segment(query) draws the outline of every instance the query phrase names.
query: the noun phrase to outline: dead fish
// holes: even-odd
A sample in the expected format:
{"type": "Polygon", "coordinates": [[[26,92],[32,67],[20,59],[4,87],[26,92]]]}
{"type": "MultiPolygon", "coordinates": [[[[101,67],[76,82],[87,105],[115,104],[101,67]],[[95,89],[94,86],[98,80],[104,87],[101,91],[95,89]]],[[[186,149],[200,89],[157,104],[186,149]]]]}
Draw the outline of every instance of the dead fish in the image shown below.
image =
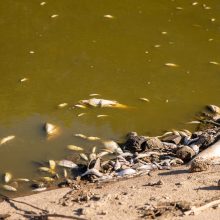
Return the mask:
{"type": "Polygon", "coordinates": [[[21,81],[19,82],[24,82],[28,81],[28,78],[23,78],[19,80],[21,81]]]}
{"type": "Polygon", "coordinates": [[[59,16],[58,14],[55,14],[51,15],[51,18],[55,18],[59,16]]]}
{"type": "Polygon", "coordinates": [[[45,123],[44,128],[46,132],[46,134],[50,136],[51,135],[52,135],[56,134],[58,130],[57,126],[56,126],[53,124],[49,123],[45,123]]]}
{"type": "Polygon", "coordinates": [[[127,169],[122,170],[118,172],[116,172],[117,176],[121,176],[132,175],[136,173],[136,171],[135,170],[131,168],[127,168],[127,169]]]}
{"type": "Polygon", "coordinates": [[[86,138],[88,139],[87,140],[93,141],[100,140],[100,138],[98,137],[90,136],[86,138]]]}
{"type": "Polygon", "coordinates": [[[108,14],[103,16],[105,17],[103,18],[113,19],[114,17],[114,16],[108,14]]]}
{"type": "Polygon", "coordinates": [[[63,174],[64,178],[67,178],[68,176],[68,174],[66,169],[63,169],[63,174]]]}
{"type": "Polygon", "coordinates": [[[47,190],[47,188],[45,187],[41,187],[39,188],[33,189],[32,192],[41,192],[47,190]]]}
{"type": "Polygon", "coordinates": [[[220,114],[220,108],[218,106],[214,105],[208,105],[207,108],[214,113],[219,114],[220,114]]]}
{"type": "Polygon", "coordinates": [[[77,151],[82,151],[85,150],[81,147],[80,147],[73,145],[69,145],[66,147],[70,150],[77,151]]]}
{"type": "Polygon", "coordinates": [[[140,101],[150,102],[150,100],[146,98],[142,98],[144,97],[138,99],[142,100],[140,101]]]}
{"type": "Polygon", "coordinates": [[[69,103],[61,103],[57,106],[60,108],[63,108],[69,105],[67,104],[69,103]]]}
{"type": "Polygon", "coordinates": [[[95,153],[96,151],[96,147],[95,145],[92,149],[92,153],[95,153]]]}
{"type": "Polygon", "coordinates": [[[85,139],[88,137],[82,134],[76,134],[73,136],[77,137],[81,137],[79,138],[85,139]]]}
{"type": "Polygon", "coordinates": [[[76,106],[74,107],[85,109],[87,107],[85,105],[77,104],[73,106],[76,106]]]}
{"type": "Polygon", "coordinates": [[[104,141],[103,143],[106,149],[107,149],[115,153],[122,154],[123,152],[121,148],[120,148],[116,142],[112,141],[104,141]]]}
{"type": "Polygon", "coordinates": [[[7,191],[17,192],[16,191],[18,190],[16,188],[9,185],[2,185],[1,188],[7,191]]]}
{"type": "Polygon", "coordinates": [[[81,117],[87,113],[81,113],[76,116],[81,117]]]}
{"type": "Polygon", "coordinates": [[[26,178],[18,178],[16,179],[15,180],[15,181],[20,182],[30,182],[30,180],[26,178]]]}
{"type": "Polygon", "coordinates": [[[200,124],[202,122],[198,121],[189,121],[191,122],[187,122],[187,124],[200,124]]]}
{"type": "Polygon", "coordinates": [[[127,106],[119,103],[117,101],[111,100],[101,99],[94,98],[86,100],[81,100],[80,103],[88,105],[94,107],[106,107],[121,108],[127,108],[127,106]]]}
{"type": "Polygon", "coordinates": [[[50,177],[44,176],[46,177],[40,177],[40,180],[44,182],[51,182],[55,181],[55,179],[50,177]]]}
{"type": "Polygon", "coordinates": [[[101,167],[101,159],[99,158],[97,158],[93,168],[99,171],[100,171],[101,167]]]}
{"type": "Polygon", "coordinates": [[[94,94],[90,94],[88,95],[92,97],[93,96],[100,96],[100,94],[92,93],[94,94]]]}
{"type": "Polygon", "coordinates": [[[5,137],[1,139],[0,144],[1,145],[6,143],[14,139],[16,137],[14,135],[10,135],[10,136],[5,137]]]}
{"type": "Polygon", "coordinates": [[[78,165],[73,162],[69,160],[60,160],[62,161],[58,161],[58,165],[62,167],[71,168],[71,169],[76,168],[78,168],[78,165]]]}
{"type": "MultiPolygon", "coordinates": [[[[204,159],[209,159],[213,161],[211,162],[215,163],[215,159],[216,161],[220,160],[220,140],[218,141],[214,144],[210,146],[206,149],[204,150],[195,157],[195,159],[199,157],[199,158],[204,159]]],[[[192,162],[194,160],[193,158],[192,162]]],[[[190,162],[191,164],[191,161],[190,162]]]]}
{"type": "Polygon", "coordinates": [[[50,169],[54,170],[56,167],[56,162],[53,160],[49,160],[49,165],[50,169]]]}
{"type": "Polygon", "coordinates": [[[154,164],[145,164],[140,166],[136,169],[139,170],[150,170],[148,171],[155,169],[157,169],[157,166],[154,164]]]}
{"type": "Polygon", "coordinates": [[[165,63],[165,66],[172,67],[178,67],[178,65],[174,63],[165,63]]]}
{"type": "Polygon", "coordinates": [[[109,115],[99,114],[101,115],[97,115],[97,118],[109,117],[107,116],[109,115]]]}
{"type": "Polygon", "coordinates": [[[39,167],[38,170],[43,172],[47,172],[51,174],[54,174],[55,172],[56,171],[49,169],[51,168],[45,167],[39,167]]]}
{"type": "Polygon", "coordinates": [[[215,61],[211,61],[208,63],[215,65],[220,65],[220,63],[219,63],[215,61]]]}
{"type": "Polygon", "coordinates": [[[116,161],[113,168],[114,168],[115,171],[119,170],[121,168],[121,164],[117,158],[116,161]]]}
{"type": "Polygon", "coordinates": [[[101,151],[98,155],[97,153],[97,158],[100,158],[109,154],[110,154],[110,152],[104,151],[102,153],[101,151]]]}
{"type": "Polygon", "coordinates": [[[98,177],[102,177],[103,175],[103,174],[94,168],[90,169],[89,168],[86,172],[81,175],[82,177],[88,175],[94,175],[98,177]]]}
{"type": "Polygon", "coordinates": [[[83,153],[82,154],[81,152],[80,157],[86,161],[88,161],[89,160],[87,156],[83,153]]]}
{"type": "Polygon", "coordinates": [[[89,158],[91,161],[96,159],[96,155],[97,156],[95,153],[91,153],[90,155],[89,153],[89,158]]]}
{"type": "Polygon", "coordinates": [[[6,183],[10,182],[10,181],[12,178],[12,174],[8,172],[7,171],[4,175],[4,182],[6,183]]]}
{"type": "Polygon", "coordinates": [[[140,159],[146,157],[148,157],[152,155],[161,155],[161,153],[157,152],[155,152],[151,151],[153,152],[142,153],[138,154],[135,158],[136,159],[140,159]]]}
{"type": "Polygon", "coordinates": [[[40,5],[42,6],[46,4],[46,2],[41,2],[40,5]]]}

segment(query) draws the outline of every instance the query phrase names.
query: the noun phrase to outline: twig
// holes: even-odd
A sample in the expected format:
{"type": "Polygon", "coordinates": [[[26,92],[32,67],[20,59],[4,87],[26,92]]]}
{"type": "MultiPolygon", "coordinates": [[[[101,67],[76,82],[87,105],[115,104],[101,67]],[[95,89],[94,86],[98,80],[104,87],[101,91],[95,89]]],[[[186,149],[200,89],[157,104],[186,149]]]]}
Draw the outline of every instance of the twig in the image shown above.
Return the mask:
{"type": "Polygon", "coordinates": [[[194,207],[191,208],[191,210],[185,212],[184,214],[186,215],[195,214],[195,215],[200,213],[201,211],[205,211],[204,210],[214,206],[220,204],[220,199],[216,200],[215,200],[204,205],[199,207],[198,208],[194,206],[194,207]]]}

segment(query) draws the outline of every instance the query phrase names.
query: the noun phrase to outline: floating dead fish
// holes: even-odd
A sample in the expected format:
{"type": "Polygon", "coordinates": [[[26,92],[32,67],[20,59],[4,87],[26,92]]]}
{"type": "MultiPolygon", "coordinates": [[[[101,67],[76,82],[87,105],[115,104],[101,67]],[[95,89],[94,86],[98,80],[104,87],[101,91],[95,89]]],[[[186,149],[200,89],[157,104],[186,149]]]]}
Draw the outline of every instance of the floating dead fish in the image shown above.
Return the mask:
{"type": "Polygon", "coordinates": [[[46,4],[46,2],[41,2],[40,5],[42,6],[46,4]]]}
{"type": "Polygon", "coordinates": [[[100,94],[92,93],[94,94],[90,94],[88,95],[92,97],[95,96],[100,96],[100,94]]]}
{"type": "Polygon", "coordinates": [[[38,170],[43,172],[47,172],[51,174],[55,174],[55,171],[47,167],[39,167],[38,170]]]}
{"type": "Polygon", "coordinates": [[[57,134],[58,130],[57,126],[53,125],[55,124],[49,123],[45,123],[44,128],[46,132],[46,134],[50,136],[53,135],[57,134]]]}
{"type": "Polygon", "coordinates": [[[46,177],[40,177],[40,180],[44,182],[54,182],[55,180],[55,179],[50,177],[44,176],[46,177]]]}
{"type": "Polygon", "coordinates": [[[214,105],[208,105],[208,107],[207,105],[208,109],[214,113],[220,114],[220,108],[218,106],[214,105]]]}
{"type": "Polygon", "coordinates": [[[97,115],[97,118],[109,117],[107,116],[109,115],[99,114],[101,115],[97,115]]]}
{"type": "Polygon", "coordinates": [[[47,190],[47,188],[45,187],[41,187],[39,188],[33,189],[32,192],[41,192],[47,190]]]}
{"type": "Polygon", "coordinates": [[[81,117],[87,113],[81,113],[76,116],[81,117]]]}
{"type": "Polygon", "coordinates": [[[90,169],[89,168],[86,172],[81,175],[82,177],[88,175],[94,175],[98,177],[102,177],[103,175],[103,174],[94,168],[90,169]]]}
{"type": "Polygon", "coordinates": [[[200,124],[202,122],[198,121],[189,121],[191,122],[187,122],[187,124],[200,124]]]}
{"type": "Polygon", "coordinates": [[[61,103],[57,106],[60,108],[63,108],[69,105],[67,104],[69,103],[61,103]]]}
{"type": "Polygon", "coordinates": [[[0,145],[4,144],[14,139],[16,137],[14,135],[10,135],[10,136],[5,137],[0,140],[0,145]]]}
{"type": "Polygon", "coordinates": [[[18,178],[14,180],[17,182],[30,182],[30,180],[26,178],[18,178]]]}
{"type": "Polygon", "coordinates": [[[54,170],[56,167],[56,162],[53,160],[49,160],[49,165],[50,169],[54,170]]]}
{"type": "Polygon", "coordinates": [[[77,151],[82,151],[85,150],[81,147],[80,147],[73,145],[69,145],[66,147],[70,150],[77,151]]]}
{"type": "Polygon", "coordinates": [[[86,139],[88,137],[86,135],[80,134],[74,134],[75,137],[79,137],[83,139],[86,139]]]}
{"type": "Polygon", "coordinates": [[[51,15],[51,18],[55,18],[59,16],[58,14],[55,14],[51,15]]]}
{"type": "Polygon", "coordinates": [[[60,160],[62,161],[58,161],[58,165],[62,167],[69,168],[78,168],[78,165],[73,162],[69,160],[60,160]]]}
{"type": "Polygon", "coordinates": [[[12,178],[12,174],[8,172],[7,171],[4,175],[4,182],[6,183],[10,182],[10,181],[12,178]]]}
{"type": "Polygon", "coordinates": [[[20,79],[20,82],[24,82],[28,80],[28,78],[24,78],[20,79]]]}
{"type": "Polygon", "coordinates": [[[89,160],[87,156],[83,153],[82,154],[81,152],[80,157],[86,161],[88,161],[89,160]]]}
{"type": "Polygon", "coordinates": [[[136,172],[134,169],[130,168],[126,169],[120,171],[116,173],[118,176],[122,176],[131,175],[135,174],[136,172]]]}
{"type": "Polygon", "coordinates": [[[96,151],[96,147],[95,145],[92,149],[92,153],[95,153],[96,151]]]}
{"type": "Polygon", "coordinates": [[[211,61],[208,63],[215,65],[220,65],[220,63],[215,61],[211,61]]]}
{"type": "Polygon", "coordinates": [[[76,106],[74,107],[85,109],[86,107],[86,106],[79,104],[77,104],[73,106],[76,106]]]}
{"type": "Polygon", "coordinates": [[[150,100],[146,98],[139,98],[139,100],[147,102],[150,102],[150,100]]]}
{"type": "Polygon", "coordinates": [[[2,185],[1,188],[7,191],[15,192],[18,190],[16,188],[9,185],[2,185]]]}
{"type": "Polygon", "coordinates": [[[86,100],[81,100],[80,103],[91,106],[92,107],[103,107],[118,108],[127,108],[127,106],[119,103],[117,101],[111,100],[101,99],[94,98],[86,100]]]}
{"type": "Polygon", "coordinates": [[[87,140],[93,141],[100,140],[100,138],[98,137],[93,136],[89,136],[88,138],[87,136],[87,140]]]}
{"type": "Polygon", "coordinates": [[[103,16],[105,17],[103,18],[113,19],[114,17],[114,16],[108,14],[103,16]]]}
{"type": "Polygon", "coordinates": [[[172,67],[178,67],[178,65],[174,63],[165,63],[165,66],[172,67]]]}

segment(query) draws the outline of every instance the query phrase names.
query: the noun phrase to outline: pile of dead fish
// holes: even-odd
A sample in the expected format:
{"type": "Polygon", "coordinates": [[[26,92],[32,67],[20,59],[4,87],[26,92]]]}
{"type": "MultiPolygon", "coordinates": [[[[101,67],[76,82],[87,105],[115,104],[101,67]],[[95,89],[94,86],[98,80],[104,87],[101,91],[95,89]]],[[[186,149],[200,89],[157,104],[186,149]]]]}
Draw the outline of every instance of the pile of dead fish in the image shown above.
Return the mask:
{"type": "MultiPolygon", "coordinates": [[[[220,158],[220,109],[216,106],[210,105],[208,110],[198,116],[199,127],[197,132],[192,133],[187,130],[175,130],[167,132],[160,136],[155,137],[139,136],[135,131],[128,134],[124,143],[118,143],[112,140],[104,141],[97,137],[88,137],[82,134],[78,134],[74,136],[92,141],[99,141],[103,147],[98,153],[96,147],[93,148],[91,153],[84,153],[84,149],[78,146],[72,145],[66,146],[70,151],[74,151],[81,158],[79,162],[75,163],[71,160],[62,160],[58,161],[50,160],[42,164],[38,167],[38,171],[42,174],[35,180],[30,180],[23,178],[13,179],[11,173],[4,173],[4,184],[2,188],[9,191],[17,191],[18,186],[18,182],[29,182],[34,192],[43,191],[49,187],[54,185],[63,186],[70,186],[75,181],[82,181],[103,182],[110,181],[126,177],[132,177],[138,175],[145,175],[154,170],[167,170],[173,167],[188,163],[192,163],[194,168],[196,165],[192,162],[200,160],[204,163],[204,159],[220,158]]],[[[48,135],[52,135],[57,130],[56,126],[47,123],[44,128],[48,135]]]]}

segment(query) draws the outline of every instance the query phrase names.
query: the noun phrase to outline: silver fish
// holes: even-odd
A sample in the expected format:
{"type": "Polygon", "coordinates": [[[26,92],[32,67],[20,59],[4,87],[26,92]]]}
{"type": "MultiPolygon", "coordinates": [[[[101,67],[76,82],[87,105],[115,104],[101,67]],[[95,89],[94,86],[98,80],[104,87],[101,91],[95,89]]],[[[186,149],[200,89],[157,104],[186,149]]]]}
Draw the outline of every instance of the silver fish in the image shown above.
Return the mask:
{"type": "Polygon", "coordinates": [[[127,169],[122,170],[116,173],[118,176],[122,176],[131,175],[135,174],[137,172],[135,170],[131,168],[127,168],[127,169]]]}

